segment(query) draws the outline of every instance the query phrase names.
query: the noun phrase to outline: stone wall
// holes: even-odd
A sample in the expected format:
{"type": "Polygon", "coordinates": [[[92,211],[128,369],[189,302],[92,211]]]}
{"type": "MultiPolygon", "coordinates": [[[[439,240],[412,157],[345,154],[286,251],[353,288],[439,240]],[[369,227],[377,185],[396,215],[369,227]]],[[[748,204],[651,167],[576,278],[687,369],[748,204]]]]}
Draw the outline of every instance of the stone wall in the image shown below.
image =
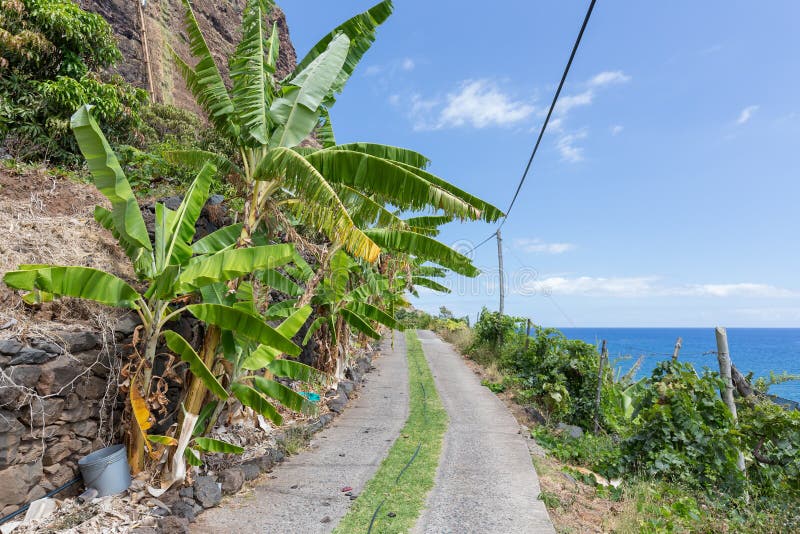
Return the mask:
{"type": "Polygon", "coordinates": [[[119,321],[113,331],[99,333],[88,331],[52,331],[46,337],[13,338],[0,340],[0,516],[17,510],[21,505],[38,498],[78,476],[77,461],[84,455],[118,440],[115,435],[115,421],[119,419],[120,410],[116,405],[116,385],[120,362],[136,323],[131,316],[119,321]]]}

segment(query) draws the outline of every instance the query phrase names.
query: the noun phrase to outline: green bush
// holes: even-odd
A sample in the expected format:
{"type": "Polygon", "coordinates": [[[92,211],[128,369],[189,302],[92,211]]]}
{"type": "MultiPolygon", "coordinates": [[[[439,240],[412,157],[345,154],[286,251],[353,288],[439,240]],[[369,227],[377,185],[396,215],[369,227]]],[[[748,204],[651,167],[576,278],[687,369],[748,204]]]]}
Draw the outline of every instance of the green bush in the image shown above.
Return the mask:
{"type": "Polygon", "coordinates": [[[101,16],[84,11],[71,0],[4,0],[0,5],[0,131],[6,148],[20,160],[48,159],[59,163],[78,163],[77,147],[69,128],[69,118],[80,105],[87,103],[95,106],[94,114],[113,144],[136,142],[137,129],[141,123],[140,110],[147,100],[145,92],[126,83],[121,77],[100,75],[100,70],[112,65],[121,58],[110,26],[101,16]]]}

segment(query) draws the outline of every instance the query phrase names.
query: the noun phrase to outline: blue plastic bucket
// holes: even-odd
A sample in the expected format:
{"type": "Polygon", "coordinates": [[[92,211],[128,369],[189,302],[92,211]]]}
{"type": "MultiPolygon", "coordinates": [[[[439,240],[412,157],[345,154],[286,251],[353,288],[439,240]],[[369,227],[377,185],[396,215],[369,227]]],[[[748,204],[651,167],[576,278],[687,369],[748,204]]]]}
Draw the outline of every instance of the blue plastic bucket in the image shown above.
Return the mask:
{"type": "Polygon", "coordinates": [[[116,494],[126,490],[131,484],[130,468],[126,456],[126,449],[124,445],[118,444],[98,450],[80,459],[78,463],[86,488],[93,488],[98,491],[98,497],[116,494]]]}

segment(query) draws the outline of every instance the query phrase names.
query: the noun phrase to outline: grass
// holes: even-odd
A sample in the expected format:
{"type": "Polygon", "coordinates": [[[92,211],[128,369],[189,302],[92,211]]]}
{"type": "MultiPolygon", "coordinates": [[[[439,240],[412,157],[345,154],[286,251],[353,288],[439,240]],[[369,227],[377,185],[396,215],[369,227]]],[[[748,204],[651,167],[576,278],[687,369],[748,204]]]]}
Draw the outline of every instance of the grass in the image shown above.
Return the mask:
{"type": "Polygon", "coordinates": [[[406,532],[413,527],[425,503],[426,497],[433,486],[440,455],[443,437],[448,425],[448,417],[442,405],[418,338],[413,331],[406,331],[410,391],[409,400],[409,415],[405,425],[374,477],[370,480],[349,511],[339,524],[334,532],[340,534],[357,532],[367,533],[376,509],[383,503],[375,517],[371,533],[391,533],[406,532]],[[416,452],[416,457],[410,465],[406,466],[416,452]]]}

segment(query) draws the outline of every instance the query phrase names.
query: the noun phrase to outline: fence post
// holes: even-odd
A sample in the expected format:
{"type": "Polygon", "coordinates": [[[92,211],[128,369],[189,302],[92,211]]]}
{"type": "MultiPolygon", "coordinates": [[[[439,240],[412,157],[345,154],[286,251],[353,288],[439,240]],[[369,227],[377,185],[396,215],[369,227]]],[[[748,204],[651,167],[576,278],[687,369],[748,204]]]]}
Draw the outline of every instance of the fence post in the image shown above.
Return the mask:
{"type": "Polygon", "coordinates": [[[681,348],[682,348],[682,338],[678,337],[675,345],[673,354],[672,359],[673,362],[676,362],[678,360],[678,356],[681,348]]]}
{"type": "MultiPolygon", "coordinates": [[[[716,327],[715,331],[717,346],[717,354],[720,370],[720,375],[725,388],[721,391],[722,398],[732,415],[735,425],[738,421],[737,410],[734,402],[732,377],[731,370],[731,363],[726,330],[724,327],[716,327]]],[[[737,467],[740,471],[744,472],[745,468],[743,453],[738,450],[737,467]]]]}
{"type": "Polygon", "coordinates": [[[596,436],[599,432],[599,415],[601,398],[602,384],[603,371],[607,357],[607,345],[606,340],[603,340],[599,359],[598,381],[595,402],[594,425],[594,433],[596,436]]]}
{"type": "Polygon", "coordinates": [[[531,327],[531,321],[528,317],[527,322],[526,331],[526,335],[524,347],[525,347],[526,353],[529,348],[529,344],[531,327]]]}

